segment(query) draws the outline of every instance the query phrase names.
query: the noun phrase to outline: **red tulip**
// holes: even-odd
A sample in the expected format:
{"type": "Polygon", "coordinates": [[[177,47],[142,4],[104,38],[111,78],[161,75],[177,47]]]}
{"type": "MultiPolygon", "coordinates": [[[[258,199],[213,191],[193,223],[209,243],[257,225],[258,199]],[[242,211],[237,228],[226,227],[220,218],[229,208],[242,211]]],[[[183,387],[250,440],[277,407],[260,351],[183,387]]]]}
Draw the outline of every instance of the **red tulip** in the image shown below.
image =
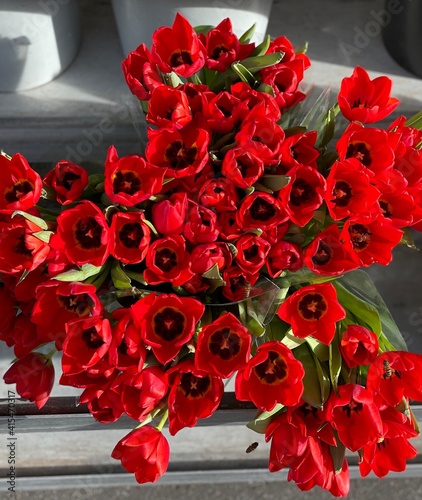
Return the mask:
{"type": "Polygon", "coordinates": [[[199,370],[226,378],[230,377],[237,370],[244,367],[249,359],[252,340],[249,332],[232,313],[225,313],[216,320],[209,324],[203,327],[198,336],[195,354],[195,365],[199,370]]]}
{"type": "Polygon", "coordinates": [[[252,401],[261,411],[271,411],[279,403],[289,407],[298,404],[301,399],[304,390],[303,379],[305,373],[302,363],[295,358],[291,350],[279,341],[271,341],[260,345],[255,355],[249,361],[245,368],[238,371],[235,383],[236,398],[241,401],[252,401]]]}
{"type": "Polygon", "coordinates": [[[343,333],[340,342],[340,350],[343,358],[349,368],[352,368],[361,365],[368,365],[375,361],[378,354],[379,344],[377,335],[360,325],[349,325],[343,333]]]}
{"type": "Polygon", "coordinates": [[[180,297],[174,294],[160,294],[152,293],[138,301],[131,307],[132,315],[134,322],[142,331],[144,343],[150,346],[155,356],[162,365],[166,364],[173,360],[185,344],[190,341],[195,332],[196,326],[202,316],[205,306],[195,299],[187,297],[180,297]]]}
{"type": "Polygon", "coordinates": [[[283,320],[291,324],[294,335],[300,338],[304,338],[310,335],[325,344],[329,345],[335,336],[336,322],[345,318],[346,314],[344,309],[337,300],[337,295],[334,286],[330,283],[323,283],[303,287],[296,291],[285,300],[281,305],[278,311],[278,316],[283,320]]]}
{"type": "Polygon", "coordinates": [[[129,472],[133,472],[138,483],[156,482],[166,471],[168,466],[170,450],[167,440],[161,432],[155,428],[150,426],[143,426],[132,431],[118,442],[111,455],[114,459],[121,460],[122,466],[129,472]]]}
{"type": "Polygon", "coordinates": [[[10,159],[0,153],[0,209],[23,210],[27,210],[33,207],[39,200],[41,195],[42,183],[39,174],[32,169],[25,158],[21,154],[16,154],[10,159]]]}
{"type": "Polygon", "coordinates": [[[337,431],[340,440],[350,451],[357,451],[371,442],[383,436],[383,426],[379,410],[374,401],[372,393],[368,390],[361,386],[356,384],[347,384],[338,386],[338,394],[332,393],[326,404],[326,418],[337,431]]]}
{"type": "Polygon", "coordinates": [[[88,174],[86,169],[69,161],[64,160],[57,163],[54,169],[49,172],[43,179],[43,183],[47,186],[53,189],[56,195],[56,201],[61,204],[65,205],[74,202],[80,197],[83,191],[88,184],[88,174]]]}
{"type": "Polygon", "coordinates": [[[351,121],[357,121],[363,123],[373,123],[381,120],[387,117],[399,105],[399,100],[395,98],[390,97],[392,82],[390,78],[383,76],[371,80],[367,72],[362,67],[356,67],[351,77],[347,77],[342,80],[338,97],[338,103],[341,111],[346,118],[351,121]]]}
{"type": "Polygon", "coordinates": [[[213,414],[219,405],[223,395],[224,389],[223,380],[219,377],[202,371],[195,368],[193,361],[188,360],[178,364],[173,368],[168,371],[168,379],[170,387],[170,392],[168,397],[169,415],[169,431],[171,435],[175,435],[182,428],[195,426],[198,418],[208,418],[213,414]]]}
{"type": "Polygon", "coordinates": [[[17,391],[22,398],[28,399],[36,404],[37,408],[42,408],[48,400],[54,383],[54,368],[51,360],[42,354],[36,352],[32,352],[13,363],[13,364],[3,376],[5,383],[10,384],[15,383],[17,391]]]}

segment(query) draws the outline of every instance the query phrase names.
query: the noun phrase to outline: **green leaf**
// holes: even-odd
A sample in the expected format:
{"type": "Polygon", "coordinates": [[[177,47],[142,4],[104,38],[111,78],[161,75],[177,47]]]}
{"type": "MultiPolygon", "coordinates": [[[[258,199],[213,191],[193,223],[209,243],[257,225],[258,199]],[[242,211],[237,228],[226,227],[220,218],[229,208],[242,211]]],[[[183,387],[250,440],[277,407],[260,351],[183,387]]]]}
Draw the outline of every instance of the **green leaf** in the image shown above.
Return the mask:
{"type": "Polygon", "coordinates": [[[405,122],[405,126],[415,128],[419,130],[422,128],[422,111],[420,111],[414,115],[405,122]]]}
{"type": "Polygon", "coordinates": [[[264,55],[267,51],[269,47],[271,42],[271,38],[268,34],[260,44],[256,46],[252,53],[252,56],[259,56],[264,55]]]}
{"type": "MultiPolygon", "coordinates": [[[[272,66],[280,62],[285,53],[282,52],[276,52],[274,53],[266,54],[262,56],[250,57],[242,60],[242,66],[247,69],[250,73],[254,74],[267,67],[272,66]]],[[[236,72],[231,68],[219,74],[210,85],[210,90],[214,92],[220,92],[224,87],[228,88],[232,83],[237,82],[239,78],[236,72]]]]}
{"type": "Polygon", "coordinates": [[[259,92],[266,93],[272,96],[273,97],[275,97],[275,93],[274,89],[271,85],[264,83],[260,83],[259,85],[254,88],[259,92]]]}
{"type": "Polygon", "coordinates": [[[247,84],[253,88],[258,84],[258,82],[251,72],[245,67],[240,63],[236,62],[231,63],[231,67],[235,73],[236,73],[240,80],[247,84]]]}
{"type": "Polygon", "coordinates": [[[289,330],[281,341],[284,345],[288,347],[289,349],[294,350],[305,342],[304,338],[295,337],[289,330]]]}
{"type": "Polygon", "coordinates": [[[131,284],[131,280],[122,268],[119,262],[116,259],[111,266],[111,277],[114,285],[116,289],[123,290],[132,288],[131,284]]]}
{"type": "Polygon", "coordinates": [[[403,235],[400,243],[403,244],[404,244],[408,247],[415,250],[419,250],[416,246],[413,239],[411,234],[408,228],[404,228],[403,231],[403,235]]]}
{"type": "Polygon", "coordinates": [[[239,42],[242,44],[247,44],[251,41],[256,29],[256,23],[254,23],[250,28],[243,33],[239,39],[239,42]]]}
{"type": "Polygon", "coordinates": [[[267,428],[273,418],[283,411],[284,406],[281,404],[276,404],[276,406],[270,411],[259,412],[255,418],[245,425],[246,427],[256,432],[261,434],[265,434],[267,428]]]}
{"type": "Polygon", "coordinates": [[[400,331],[391,315],[389,310],[378,291],[376,287],[366,272],[362,270],[357,270],[348,273],[335,282],[334,282],[339,300],[345,308],[351,311],[358,323],[363,322],[367,324],[369,329],[380,335],[380,341],[393,346],[395,350],[407,350],[406,344],[400,331]]]}
{"type": "Polygon", "coordinates": [[[81,282],[90,277],[98,274],[101,270],[103,266],[94,266],[91,264],[84,264],[81,268],[77,269],[72,269],[68,271],[62,273],[54,277],[53,279],[66,282],[77,281],[81,282]]]}
{"type": "Polygon", "coordinates": [[[46,243],[49,243],[51,236],[55,233],[52,231],[40,231],[38,232],[34,232],[33,235],[34,236],[38,238],[40,240],[46,243]]]}
{"type": "Polygon", "coordinates": [[[274,317],[269,323],[266,327],[265,337],[266,341],[270,341],[274,340],[281,341],[285,338],[287,332],[290,328],[289,324],[281,320],[278,316],[274,316],[274,317]]]}
{"type": "MultiPolygon", "coordinates": [[[[322,394],[326,395],[326,390],[322,388],[319,374],[317,369],[315,357],[313,355],[309,347],[305,342],[294,350],[294,355],[303,365],[305,372],[303,380],[304,387],[303,400],[312,406],[321,409],[325,401],[322,394]]],[[[327,378],[328,386],[329,382],[327,378]]]]}
{"type": "Polygon", "coordinates": [[[239,314],[240,320],[244,326],[248,329],[251,334],[256,337],[260,337],[264,334],[266,330],[257,315],[257,313],[255,310],[251,299],[246,299],[238,303],[239,314]]]}
{"type": "Polygon", "coordinates": [[[210,25],[198,25],[200,26],[195,26],[194,29],[197,35],[198,34],[202,34],[207,35],[208,32],[214,28],[214,26],[210,25]]]}
{"type": "Polygon", "coordinates": [[[367,325],[370,330],[374,332],[379,336],[382,330],[382,326],[378,310],[370,303],[365,300],[363,300],[351,292],[343,286],[343,282],[339,281],[333,284],[336,287],[337,297],[342,306],[353,314],[359,322],[359,324],[367,325]]]}
{"type": "Polygon", "coordinates": [[[10,156],[6,153],[5,153],[3,149],[0,149],[0,155],[3,156],[9,160],[12,160],[12,157],[10,156]]]}
{"type": "Polygon", "coordinates": [[[316,147],[325,149],[329,142],[330,142],[334,135],[336,121],[336,117],[339,113],[340,109],[337,103],[328,109],[324,120],[322,124],[316,124],[315,129],[318,133],[318,139],[316,142],[316,147]]]}
{"type": "Polygon", "coordinates": [[[307,343],[311,350],[314,354],[320,361],[324,362],[329,360],[329,347],[316,339],[312,337],[309,336],[305,338],[305,339],[307,343]]]}
{"type": "Polygon", "coordinates": [[[278,191],[288,185],[291,179],[291,177],[284,175],[275,175],[265,174],[260,179],[260,183],[274,192],[278,191]]]}
{"type": "Polygon", "coordinates": [[[306,114],[304,118],[297,124],[305,127],[308,129],[315,129],[315,121],[319,119],[321,115],[324,115],[327,111],[329,107],[329,99],[330,89],[326,88],[318,97],[315,101],[313,105],[306,114]]]}
{"type": "Polygon", "coordinates": [[[206,279],[207,283],[210,285],[209,292],[210,293],[214,292],[217,288],[224,286],[226,283],[222,277],[219,270],[218,264],[216,264],[213,266],[208,270],[204,273],[203,272],[202,277],[206,279]]]}
{"type": "Polygon", "coordinates": [[[342,359],[339,347],[338,336],[337,338],[337,334],[332,341],[329,346],[329,367],[330,377],[333,389],[337,393],[338,384],[338,380],[341,372],[342,364],[342,359]]]}
{"type": "Polygon", "coordinates": [[[332,446],[330,446],[330,451],[333,463],[335,473],[337,474],[341,472],[343,465],[345,457],[345,453],[346,449],[345,447],[338,438],[337,434],[334,430],[336,437],[337,445],[336,447],[332,446]]]}
{"type": "Polygon", "coordinates": [[[11,216],[12,218],[18,215],[22,216],[23,217],[28,220],[42,229],[47,230],[48,226],[46,222],[42,219],[38,217],[31,215],[26,212],[19,210],[17,210],[13,212],[11,216]]]}

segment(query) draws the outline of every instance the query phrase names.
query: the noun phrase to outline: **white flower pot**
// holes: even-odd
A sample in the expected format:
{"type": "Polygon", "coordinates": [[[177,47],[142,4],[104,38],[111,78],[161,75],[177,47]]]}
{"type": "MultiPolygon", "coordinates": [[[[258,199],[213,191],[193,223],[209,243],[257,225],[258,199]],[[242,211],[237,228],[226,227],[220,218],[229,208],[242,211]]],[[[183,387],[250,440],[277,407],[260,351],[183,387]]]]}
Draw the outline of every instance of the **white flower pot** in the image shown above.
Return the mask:
{"type": "Polygon", "coordinates": [[[206,25],[216,25],[225,18],[230,17],[233,25],[233,30],[239,37],[256,22],[256,28],[253,41],[259,43],[264,39],[266,32],[273,0],[163,0],[158,1],[144,0],[112,0],[114,12],[123,51],[125,55],[134,50],[143,42],[150,48],[152,34],[159,26],[172,26],[177,11],[185,16],[193,26],[206,25]]]}
{"type": "Polygon", "coordinates": [[[65,70],[75,57],[80,43],[79,0],[0,0],[0,91],[5,92],[21,91],[31,89],[49,82],[65,70]]]}

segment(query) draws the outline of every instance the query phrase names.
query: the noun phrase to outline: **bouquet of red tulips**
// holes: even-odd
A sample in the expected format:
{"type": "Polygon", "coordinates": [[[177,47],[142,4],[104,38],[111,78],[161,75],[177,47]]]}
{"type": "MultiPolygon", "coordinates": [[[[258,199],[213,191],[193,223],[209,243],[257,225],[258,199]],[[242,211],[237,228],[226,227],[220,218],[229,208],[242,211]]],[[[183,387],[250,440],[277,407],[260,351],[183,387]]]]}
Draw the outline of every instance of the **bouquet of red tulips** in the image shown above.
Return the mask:
{"type": "Polygon", "coordinates": [[[134,420],[134,430],[120,440],[111,454],[141,483],[155,481],[166,471],[170,455],[168,441],[161,431],[167,420],[170,436],[212,415],[221,403],[226,379],[234,377],[236,400],[251,402],[257,409],[256,418],[248,425],[270,441],[269,468],[272,473],[289,466],[289,477],[304,491],[317,485],[337,496],[346,496],[350,485],[345,450],[357,453],[362,476],[372,471],[381,478],[391,471],[402,471],[417,452],[408,440],[419,433],[408,400],[422,401],[422,356],[408,352],[399,330],[363,269],[374,263],[388,265],[395,246],[412,241],[407,228],[422,229],[422,116],[400,117],[382,128],[372,125],[386,118],[397,106],[388,77],[371,78],[359,66],[341,82],[337,101],[327,104],[327,93],[309,105],[300,83],[311,61],[283,36],[251,44],[252,29],[238,39],[228,18],[215,27],[193,27],[179,14],[171,27],[162,27],[154,32],[151,49],[142,44],[122,62],[126,82],[141,104],[150,128],[144,155],[120,156],[112,145],[108,152],[103,173],[89,175],[83,166],[62,160],[42,179],[21,155],[0,155],[0,338],[14,348],[16,359],[4,376],[5,383],[16,383],[18,393],[41,408],[49,398],[54,378],[52,356],[61,356],[60,384],[81,388],[80,404],[86,404],[95,419],[106,424],[126,414],[134,420]]]}

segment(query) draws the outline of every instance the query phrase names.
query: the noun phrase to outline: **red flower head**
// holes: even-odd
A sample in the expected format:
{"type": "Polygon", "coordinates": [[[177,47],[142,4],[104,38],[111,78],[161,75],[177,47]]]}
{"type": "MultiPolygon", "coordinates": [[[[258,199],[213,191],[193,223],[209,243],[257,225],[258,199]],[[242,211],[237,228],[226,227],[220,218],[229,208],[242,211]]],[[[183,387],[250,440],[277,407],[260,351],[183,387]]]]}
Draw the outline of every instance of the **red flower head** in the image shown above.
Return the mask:
{"type": "Polygon", "coordinates": [[[23,398],[28,399],[36,404],[37,408],[42,408],[48,400],[54,383],[54,367],[50,359],[40,353],[32,352],[22,358],[14,362],[12,366],[7,370],[3,377],[6,384],[10,384],[15,383],[18,394],[23,398]]]}
{"type": "Polygon", "coordinates": [[[180,178],[196,174],[203,170],[208,160],[208,153],[209,135],[207,131],[198,127],[189,125],[180,130],[161,129],[150,134],[149,141],[146,147],[145,153],[148,160],[153,164],[166,170],[166,176],[176,178],[180,178]]]}
{"type": "Polygon", "coordinates": [[[128,416],[140,422],[144,421],[151,411],[155,409],[168,392],[168,387],[166,374],[159,366],[151,366],[140,371],[136,366],[124,371],[126,372],[118,378],[121,394],[121,399],[124,411],[128,416]]]}
{"type": "Polygon", "coordinates": [[[206,50],[195,31],[186,18],[179,13],[177,13],[172,27],[162,27],[157,29],[152,36],[152,42],[151,57],[153,61],[157,63],[161,71],[165,73],[169,73],[173,71],[177,74],[183,77],[190,77],[204,66],[206,57],[206,50]]]}
{"type": "Polygon", "coordinates": [[[216,94],[210,93],[210,99],[207,108],[204,110],[208,125],[212,130],[219,134],[226,134],[232,131],[235,127],[239,119],[240,109],[240,101],[227,91],[223,91],[216,94]]]}
{"type": "Polygon", "coordinates": [[[367,476],[371,470],[380,478],[386,476],[390,471],[401,472],[405,470],[407,460],[415,457],[419,453],[406,439],[416,437],[418,434],[414,427],[413,421],[407,418],[407,416],[391,407],[388,407],[381,411],[381,417],[384,425],[385,433],[383,437],[370,443],[363,448],[359,465],[360,472],[363,477],[367,476]]]}
{"type": "Polygon", "coordinates": [[[149,248],[150,240],[150,230],[148,226],[145,222],[145,218],[143,212],[116,212],[113,216],[110,228],[109,250],[111,255],[121,262],[128,264],[135,264],[143,261],[149,248]]]}
{"type": "Polygon", "coordinates": [[[7,222],[0,222],[0,273],[4,273],[8,275],[20,275],[24,272],[30,272],[41,266],[48,256],[50,251],[49,245],[35,235],[42,230],[38,225],[30,221],[23,216],[19,215],[12,218],[7,215],[6,218],[7,222]]]}
{"type": "Polygon", "coordinates": [[[146,116],[147,122],[160,128],[179,129],[191,122],[192,116],[187,96],[183,91],[165,85],[161,85],[154,89],[148,104],[148,112],[146,116]]]}
{"type": "Polygon", "coordinates": [[[211,243],[218,239],[219,231],[217,224],[217,216],[215,212],[200,205],[194,204],[188,213],[188,219],[184,226],[183,234],[188,241],[195,245],[202,243],[211,243]]]}
{"type": "Polygon", "coordinates": [[[92,202],[84,200],[74,207],[64,211],[57,218],[57,233],[50,239],[51,246],[65,254],[68,260],[72,263],[80,266],[87,263],[97,266],[103,265],[109,254],[108,250],[109,230],[105,217],[100,208],[92,202]]]}
{"type": "Polygon", "coordinates": [[[264,116],[276,122],[280,119],[281,114],[280,109],[274,97],[265,92],[260,92],[251,88],[246,82],[239,82],[231,86],[230,90],[232,94],[239,99],[241,103],[240,116],[241,120],[247,119],[250,113],[258,104],[263,103],[264,109],[264,116]]]}
{"type": "Polygon", "coordinates": [[[333,392],[328,400],[326,404],[326,420],[337,430],[340,441],[351,451],[358,451],[369,443],[383,436],[383,426],[379,410],[373,399],[372,393],[360,385],[354,384],[347,384],[338,386],[338,395],[333,392]]]}
{"type": "Polygon", "coordinates": [[[56,341],[56,347],[60,349],[63,341],[66,335],[65,331],[66,323],[77,319],[100,315],[103,311],[103,307],[97,296],[95,286],[76,282],[59,282],[53,280],[38,286],[36,290],[36,301],[33,307],[31,320],[37,327],[38,335],[42,342],[47,342],[56,341]]]}
{"type": "Polygon", "coordinates": [[[123,406],[121,402],[121,395],[117,384],[116,383],[116,378],[119,379],[117,370],[110,378],[103,381],[103,379],[99,380],[97,384],[93,384],[85,389],[79,398],[78,404],[87,404],[89,411],[96,420],[102,423],[108,423],[117,421],[123,415],[123,406]]]}
{"type": "Polygon", "coordinates": [[[120,204],[131,207],[148,199],[153,195],[161,191],[165,171],[146,162],[142,157],[135,155],[126,156],[119,158],[115,149],[112,145],[108,151],[105,167],[105,181],[104,188],[107,195],[113,203],[120,204]]]}
{"type": "Polygon", "coordinates": [[[189,255],[186,251],[184,238],[178,234],[154,241],[147,250],[146,263],[147,268],[144,272],[144,278],[148,284],[153,285],[166,282],[170,282],[175,286],[181,286],[192,277],[194,273],[190,270],[190,259],[189,255]]]}
{"type": "Polygon", "coordinates": [[[186,297],[182,297],[172,294],[160,294],[152,293],[135,303],[131,309],[134,322],[142,331],[145,344],[149,345],[158,361],[163,365],[173,360],[177,355],[185,344],[190,341],[195,332],[196,326],[202,316],[205,308],[198,300],[186,297]]]}
{"type": "Polygon", "coordinates": [[[144,101],[149,100],[152,90],[157,86],[162,85],[162,81],[155,64],[152,64],[150,60],[151,56],[148,49],[145,44],[141,44],[135,51],[130,52],[122,64],[123,71],[126,82],[130,90],[139,100],[144,101]]]}
{"type": "Polygon", "coordinates": [[[276,278],[281,275],[283,271],[288,270],[292,272],[298,271],[303,265],[303,260],[301,247],[288,241],[281,240],[272,246],[267,256],[266,261],[267,270],[271,278],[276,278]]]}
{"type": "Polygon", "coordinates": [[[341,240],[339,230],[337,224],[331,224],[316,236],[308,246],[304,249],[304,263],[310,270],[318,274],[332,276],[337,276],[351,270],[355,269],[359,266],[355,261],[353,254],[344,244],[341,240]]]}
{"type": "Polygon", "coordinates": [[[304,133],[299,133],[291,135],[285,139],[281,146],[281,165],[282,169],[280,172],[280,165],[277,166],[277,172],[285,173],[291,169],[291,168],[300,164],[317,168],[317,160],[320,154],[318,150],[315,146],[317,135],[317,131],[311,131],[304,133]]]}
{"type": "Polygon", "coordinates": [[[306,98],[306,94],[299,90],[299,83],[303,80],[305,67],[304,61],[300,59],[297,59],[289,62],[279,64],[274,67],[266,68],[262,70],[261,75],[262,82],[269,85],[274,89],[276,102],[277,102],[281,111],[285,111],[306,98]]]}
{"type": "Polygon", "coordinates": [[[32,169],[25,158],[21,154],[16,154],[10,159],[0,153],[0,209],[21,210],[25,211],[33,207],[40,199],[42,184],[39,174],[32,169]]]}
{"type": "Polygon", "coordinates": [[[249,114],[246,120],[242,124],[240,129],[235,138],[238,147],[251,152],[263,160],[265,164],[269,165],[278,163],[280,150],[281,145],[285,137],[284,130],[271,118],[266,113],[266,108],[264,103],[259,103],[249,114]]]}
{"type": "MultiPolygon", "coordinates": [[[[217,213],[232,212],[237,210],[239,196],[233,183],[227,179],[223,177],[217,179],[210,179],[203,184],[198,196],[200,204],[206,207],[215,209],[217,213]]],[[[229,153],[224,156],[226,158],[229,153]]]]}
{"type": "Polygon", "coordinates": [[[238,252],[235,258],[235,262],[245,273],[252,274],[259,272],[264,265],[271,247],[270,243],[263,238],[252,234],[245,234],[238,239],[236,243],[236,248],[238,252]]]}
{"type": "Polygon", "coordinates": [[[281,305],[277,314],[283,320],[291,324],[294,335],[300,338],[304,338],[311,335],[321,342],[328,345],[334,338],[336,326],[336,322],[345,318],[346,314],[344,309],[337,300],[337,295],[334,286],[330,283],[322,283],[313,285],[305,286],[296,291],[285,300],[281,305]]]}
{"type": "Polygon", "coordinates": [[[269,462],[269,472],[275,472],[281,470],[287,466],[289,466],[299,459],[306,451],[308,443],[308,430],[304,422],[297,412],[291,413],[286,411],[271,421],[265,432],[265,439],[267,442],[271,440],[271,444],[269,462]]]}
{"type": "Polygon", "coordinates": [[[244,367],[249,359],[251,347],[251,336],[249,332],[232,313],[225,313],[210,324],[204,326],[198,336],[195,357],[195,365],[197,369],[225,378],[229,378],[237,370],[244,367]]]}
{"type": "Polygon", "coordinates": [[[323,197],[326,187],[326,182],[324,177],[314,168],[300,165],[291,169],[288,174],[291,178],[290,183],[279,191],[279,195],[288,215],[293,222],[301,227],[305,226],[313,217],[315,212],[321,205],[323,201],[323,197]]]}
{"type": "Polygon", "coordinates": [[[340,238],[344,243],[350,253],[354,256],[354,260],[361,266],[365,267],[375,263],[387,265],[392,261],[392,249],[400,243],[403,232],[399,229],[393,226],[389,220],[381,216],[374,218],[358,218],[348,219],[344,225],[340,238]]]}
{"type": "Polygon", "coordinates": [[[139,371],[143,366],[147,354],[146,349],[143,343],[141,330],[135,324],[133,320],[130,308],[119,308],[112,312],[113,319],[117,321],[112,328],[112,341],[108,352],[110,363],[117,368],[121,370],[125,370],[130,367],[136,366],[139,371]]]}
{"type": "Polygon", "coordinates": [[[183,192],[175,192],[170,198],[154,204],[152,207],[152,221],[154,226],[160,234],[164,235],[177,234],[182,234],[187,210],[187,195],[183,192]]]}
{"type": "Polygon", "coordinates": [[[349,325],[343,333],[340,342],[340,350],[343,358],[349,368],[353,368],[360,365],[368,365],[375,361],[378,354],[379,345],[377,335],[364,327],[359,325],[349,325]]]}
{"type": "MultiPolygon", "coordinates": [[[[395,151],[400,139],[400,134],[391,132],[389,133],[382,129],[372,128],[366,128],[362,125],[357,123],[351,123],[344,132],[336,144],[336,149],[339,155],[339,160],[354,159],[359,160],[362,165],[372,172],[378,175],[392,168],[395,160],[395,151]]],[[[370,179],[374,182],[378,181],[376,177],[370,179]]]]}
{"type": "Polygon", "coordinates": [[[291,350],[279,341],[271,341],[260,345],[255,355],[251,358],[246,367],[238,371],[235,382],[235,388],[236,398],[241,401],[252,401],[261,411],[271,411],[277,403],[287,406],[297,405],[301,399],[304,390],[303,379],[305,372],[302,363],[295,358],[291,350]]]}
{"type": "Polygon", "coordinates": [[[150,426],[143,426],[132,431],[118,442],[111,454],[113,459],[121,460],[122,466],[129,472],[135,473],[136,481],[141,484],[149,482],[155,482],[166,472],[168,465],[170,453],[170,449],[167,441],[163,434],[158,430],[150,426]]]}
{"type": "Polygon", "coordinates": [[[354,158],[349,159],[335,162],[331,169],[327,179],[327,188],[325,194],[325,200],[331,217],[336,221],[352,216],[366,215],[369,213],[379,213],[377,202],[381,193],[371,183],[372,174],[363,166],[361,162],[354,158]]]}
{"type": "Polygon", "coordinates": [[[232,261],[232,253],[227,244],[222,242],[215,242],[211,243],[198,245],[192,250],[191,257],[191,269],[194,273],[203,274],[209,270],[214,266],[217,266],[220,271],[230,266],[232,261]]]}
{"type": "Polygon", "coordinates": [[[79,319],[70,322],[66,324],[66,330],[67,336],[63,343],[62,369],[64,374],[69,375],[77,374],[87,370],[103,360],[109,349],[112,340],[111,327],[108,319],[104,319],[100,316],[79,319]]]}
{"type": "Polygon", "coordinates": [[[56,201],[61,204],[66,205],[75,201],[80,197],[83,191],[88,184],[88,173],[84,168],[69,161],[64,160],[57,163],[54,169],[49,172],[43,179],[43,183],[54,190],[56,197],[56,201]]]}
{"type": "Polygon", "coordinates": [[[184,361],[168,371],[168,377],[170,388],[168,399],[169,415],[169,431],[171,435],[175,435],[182,428],[195,426],[198,418],[208,418],[214,413],[221,401],[224,390],[224,386],[221,378],[196,369],[193,361],[184,361]]]}
{"type": "Polygon", "coordinates": [[[267,230],[275,227],[288,220],[288,215],[277,198],[271,194],[262,192],[254,192],[243,200],[237,214],[237,222],[239,226],[246,230],[250,229],[259,228],[263,230],[267,230]]]}
{"type": "Polygon", "coordinates": [[[367,378],[367,387],[371,392],[379,395],[390,406],[397,406],[403,399],[403,397],[417,401],[422,401],[422,356],[404,351],[396,351],[394,352],[386,352],[378,356],[374,362],[370,365],[367,378]]]}
{"type": "Polygon", "coordinates": [[[207,51],[206,67],[214,71],[223,72],[235,61],[242,60],[249,56],[255,47],[255,43],[245,44],[240,44],[239,40],[232,30],[232,23],[228,17],[222,21],[214,28],[209,31],[206,36],[202,38],[207,51]]]}
{"type": "Polygon", "coordinates": [[[351,77],[347,77],[342,80],[338,97],[338,104],[343,115],[350,121],[357,121],[363,123],[373,123],[381,120],[387,117],[399,105],[399,100],[390,96],[392,84],[390,78],[383,76],[371,80],[367,72],[362,67],[356,67],[351,77]]]}
{"type": "Polygon", "coordinates": [[[255,150],[252,146],[246,149],[242,147],[236,147],[231,149],[225,154],[222,165],[222,173],[237,187],[244,189],[250,187],[261,177],[264,172],[264,162],[259,156],[259,151],[255,150]]]}
{"type": "Polygon", "coordinates": [[[238,266],[233,265],[223,272],[223,278],[226,284],[222,288],[222,293],[226,299],[233,302],[241,300],[245,297],[245,291],[248,285],[253,286],[256,282],[259,276],[259,273],[250,274],[241,270],[238,266]]]}

